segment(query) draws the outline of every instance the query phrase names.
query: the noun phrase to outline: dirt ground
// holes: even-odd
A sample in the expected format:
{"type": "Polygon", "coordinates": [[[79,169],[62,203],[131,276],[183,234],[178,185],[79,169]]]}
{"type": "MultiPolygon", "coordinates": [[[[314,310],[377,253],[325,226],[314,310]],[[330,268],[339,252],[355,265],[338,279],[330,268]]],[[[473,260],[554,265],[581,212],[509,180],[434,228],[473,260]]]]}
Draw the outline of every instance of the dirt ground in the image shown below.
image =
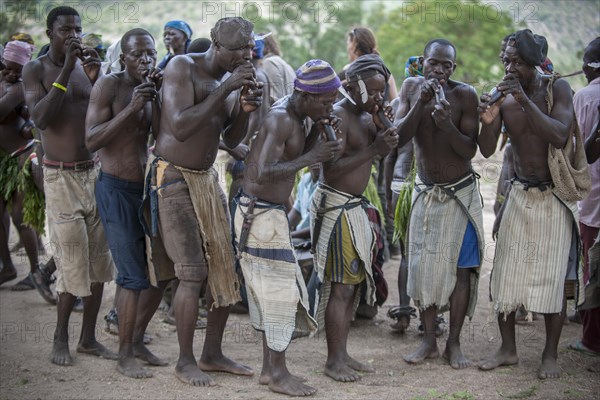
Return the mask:
{"type": "MultiPolygon", "coordinates": [[[[440,358],[415,367],[405,363],[401,357],[417,348],[420,338],[417,333],[417,321],[413,320],[409,329],[404,335],[394,334],[389,327],[391,321],[386,315],[388,308],[398,302],[396,281],[399,259],[392,259],[385,264],[384,270],[390,289],[390,296],[374,320],[358,320],[354,322],[349,339],[349,353],[359,360],[368,362],[376,369],[376,373],[366,374],[357,383],[337,383],[322,373],[326,355],[325,335],[295,340],[286,354],[291,372],[308,377],[308,383],[319,389],[314,398],[341,399],[491,399],[504,398],[559,399],[599,399],[600,376],[587,371],[586,367],[594,359],[567,349],[567,345],[580,337],[582,325],[572,324],[564,326],[559,347],[559,363],[563,373],[561,379],[541,381],[536,378],[544,342],[544,324],[542,320],[516,326],[520,361],[518,365],[484,373],[475,367],[464,370],[454,370],[440,358]]],[[[258,384],[262,353],[259,337],[252,328],[247,315],[230,315],[222,348],[227,355],[253,368],[257,374],[253,377],[241,377],[220,373],[212,374],[218,386],[207,388],[190,387],[180,382],[172,373],[178,354],[176,333],[173,327],[162,322],[165,313],[159,310],[151,322],[147,332],[154,338],[150,348],[157,355],[169,361],[168,367],[149,367],[155,377],[144,380],[136,380],[124,377],[115,370],[116,362],[74,353],[74,367],[61,367],[51,364],[49,359],[56,316],[55,307],[47,305],[35,291],[10,292],[11,282],[0,287],[0,399],[185,399],[212,398],[249,399],[284,398],[258,384]]],[[[465,324],[462,334],[463,351],[471,360],[478,361],[493,353],[501,343],[495,319],[489,319],[488,285],[494,246],[490,236],[493,219],[492,208],[500,156],[494,160],[477,162],[476,169],[482,176],[482,192],[485,204],[486,256],[481,275],[478,306],[474,318],[465,324]]],[[[105,298],[99,316],[98,339],[116,352],[118,348],[117,337],[105,332],[102,318],[111,307],[115,286],[113,282],[105,288],[105,298]]],[[[71,350],[75,348],[81,325],[81,314],[75,312],[71,318],[71,350]]],[[[21,279],[28,269],[24,252],[12,254],[21,279]]],[[[195,342],[196,356],[200,355],[205,331],[197,330],[195,342]]],[[[443,349],[444,337],[437,342],[443,349]]]]}

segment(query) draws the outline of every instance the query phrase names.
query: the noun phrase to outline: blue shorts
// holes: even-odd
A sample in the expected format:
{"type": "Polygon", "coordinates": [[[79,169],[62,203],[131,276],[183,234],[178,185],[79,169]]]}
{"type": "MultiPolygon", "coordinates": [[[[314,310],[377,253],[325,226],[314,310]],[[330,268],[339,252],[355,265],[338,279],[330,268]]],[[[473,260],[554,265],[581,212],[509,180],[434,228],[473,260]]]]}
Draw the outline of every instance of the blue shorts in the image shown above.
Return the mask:
{"type": "Polygon", "coordinates": [[[472,268],[480,266],[479,251],[479,247],[477,234],[475,229],[471,221],[468,221],[459,255],[457,264],[459,268],[472,268]]]}
{"type": "Polygon", "coordinates": [[[96,186],[95,194],[98,210],[105,230],[105,234],[118,272],[116,282],[121,287],[132,290],[141,290],[146,289],[150,286],[147,274],[147,267],[145,245],[145,235],[140,217],[144,185],[144,182],[129,182],[108,174],[100,172],[96,186]]]}

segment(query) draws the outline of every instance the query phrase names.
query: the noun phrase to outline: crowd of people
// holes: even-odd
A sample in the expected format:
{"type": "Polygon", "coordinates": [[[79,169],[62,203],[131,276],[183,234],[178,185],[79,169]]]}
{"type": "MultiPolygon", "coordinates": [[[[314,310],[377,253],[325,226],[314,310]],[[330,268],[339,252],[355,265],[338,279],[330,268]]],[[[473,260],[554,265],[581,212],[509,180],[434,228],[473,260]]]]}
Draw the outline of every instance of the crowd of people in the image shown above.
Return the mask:
{"type": "Polygon", "coordinates": [[[359,303],[374,308],[382,276],[375,262],[383,246],[400,254],[398,285],[400,304],[391,314],[395,330],[404,331],[419,311],[423,333],[421,345],[403,359],[411,365],[442,355],[453,369],[474,365],[461,351],[460,336],[465,317],[473,317],[484,250],[483,207],[478,174],[472,163],[478,148],[485,158],[494,154],[501,132],[508,136],[510,149],[494,230],[496,245],[489,291],[502,337],[501,349],[477,366],[483,371],[517,363],[515,312],[543,314],[546,337],[538,378],[559,378],[558,345],[566,312],[566,282],[576,282],[572,293],[583,322],[583,337],[571,348],[600,356],[600,296],[598,292],[598,231],[600,227],[600,37],[585,48],[582,68],[590,85],[574,95],[568,81],[540,69],[548,64],[546,39],[524,28],[505,37],[500,57],[506,74],[491,93],[479,96],[471,85],[453,80],[458,49],[442,37],[425,42],[422,55],[409,58],[399,92],[370,29],[359,27],[347,34],[350,62],[339,75],[324,59],[308,60],[295,71],[283,59],[274,35],[255,33],[253,23],[237,16],[219,19],[206,38],[192,41],[192,29],[185,21],[169,21],[163,29],[168,54],[158,63],[156,40],[142,27],[129,30],[101,57],[101,36],[89,33],[83,41],[81,18],[75,9],[63,6],[52,9],[47,16],[47,51],[31,61],[33,46],[29,35],[15,34],[3,49],[0,86],[0,226],[1,285],[18,277],[11,260],[8,237],[11,217],[28,257],[31,272],[21,284],[38,290],[47,302],[56,303],[57,319],[50,361],[58,365],[73,365],[69,341],[69,318],[79,298],[82,302],[83,324],[76,352],[116,360],[118,372],[135,379],[153,376],[138,360],[157,366],[168,365],[146,346],[144,333],[172,281],[172,316],[180,348],[174,375],[193,386],[213,386],[212,370],[250,376],[254,370],[223,355],[222,340],[231,306],[246,304],[253,327],[263,334],[263,363],[258,382],[273,391],[293,396],[313,395],[317,390],[287,369],[286,351],[292,339],[324,329],[328,348],[323,373],[339,382],[352,382],[374,369],[347,353],[348,334],[359,303]],[[116,281],[115,303],[120,348],[116,354],[96,340],[96,325],[105,283],[116,281]],[[395,247],[385,231],[406,198],[409,203],[408,227],[395,247]],[[199,360],[193,350],[201,297],[205,298],[207,332],[199,360]],[[39,237],[47,227],[53,258],[46,266],[38,263],[39,237]],[[309,241],[313,268],[306,274],[298,263],[296,244],[309,241]],[[230,154],[231,186],[223,188],[217,157],[223,150],[230,154]],[[449,310],[449,332],[443,353],[437,348],[440,314],[449,310]],[[378,183],[384,210],[378,210],[365,196],[370,180],[378,183]],[[382,233],[374,228],[372,214],[379,217],[382,233]]]}

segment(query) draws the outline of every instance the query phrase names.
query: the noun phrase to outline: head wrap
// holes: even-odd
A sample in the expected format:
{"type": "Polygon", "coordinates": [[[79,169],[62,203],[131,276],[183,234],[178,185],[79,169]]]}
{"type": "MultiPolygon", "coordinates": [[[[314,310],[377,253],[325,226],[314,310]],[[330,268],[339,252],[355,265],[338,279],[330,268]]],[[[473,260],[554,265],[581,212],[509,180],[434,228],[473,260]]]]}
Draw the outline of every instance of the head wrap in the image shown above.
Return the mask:
{"type": "Polygon", "coordinates": [[[423,56],[413,56],[408,59],[405,65],[405,78],[419,76],[423,76],[423,56]]]}
{"type": "Polygon", "coordinates": [[[375,54],[367,54],[357,58],[356,60],[352,62],[346,70],[346,80],[349,82],[364,80],[377,74],[378,73],[384,76],[386,82],[387,82],[391,74],[389,70],[385,65],[381,57],[375,54]]]}
{"type": "Polygon", "coordinates": [[[544,61],[546,57],[543,51],[545,46],[547,52],[548,45],[546,39],[542,36],[534,35],[530,29],[525,29],[516,32],[509,40],[508,45],[516,48],[519,55],[526,63],[532,66],[540,66],[544,61]]]}
{"type": "Polygon", "coordinates": [[[185,21],[181,20],[173,20],[166,23],[163,29],[170,28],[176,29],[179,30],[185,34],[187,39],[190,40],[192,36],[192,30],[191,28],[185,21]]]}
{"type": "Polygon", "coordinates": [[[20,41],[15,40],[7,43],[3,53],[3,57],[5,61],[10,61],[20,65],[24,65],[30,61],[31,55],[33,50],[31,45],[27,43],[20,41]]]}
{"type": "Polygon", "coordinates": [[[10,36],[9,41],[19,41],[28,43],[34,46],[34,42],[32,38],[29,34],[20,32],[16,32],[10,36]]]}
{"type": "Polygon", "coordinates": [[[167,28],[171,28],[179,30],[185,34],[186,36],[185,49],[186,53],[189,46],[191,42],[191,38],[193,33],[191,27],[185,21],[181,20],[174,20],[167,22],[164,27],[163,30],[167,28]]]}
{"type": "Polygon", "coordinates": [[[316,60],[311,60],[302,65],[296,72],[296,78],[294,81],[294,88],[297,90],[314,94],[321,94],[330,92],[338,89],[341,84],[337,74],[329,64],[323,60],[315,59],[316,60]]]}
{"type": "Polygon", "coordinates": [[[235,50],[247,46],[249,42],[253,39],[253,23],[240,17],[227,17],[219,20],[211,30],[211,39],[216,43],[230,50],[235,50]]]}

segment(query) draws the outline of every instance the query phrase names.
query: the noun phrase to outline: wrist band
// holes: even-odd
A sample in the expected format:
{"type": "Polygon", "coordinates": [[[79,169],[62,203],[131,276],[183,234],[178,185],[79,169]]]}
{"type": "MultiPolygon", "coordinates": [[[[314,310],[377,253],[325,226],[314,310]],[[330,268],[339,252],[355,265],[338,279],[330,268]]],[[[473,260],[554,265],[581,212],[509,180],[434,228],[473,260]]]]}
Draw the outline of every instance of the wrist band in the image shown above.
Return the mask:
{"type": "Polygon", "coordinates": [[[52,85],[52,86],[57,88],[61,90],[66,93],[67,92],[67,88],[61,84],[57,82],[54,82],[52,85]]]}

